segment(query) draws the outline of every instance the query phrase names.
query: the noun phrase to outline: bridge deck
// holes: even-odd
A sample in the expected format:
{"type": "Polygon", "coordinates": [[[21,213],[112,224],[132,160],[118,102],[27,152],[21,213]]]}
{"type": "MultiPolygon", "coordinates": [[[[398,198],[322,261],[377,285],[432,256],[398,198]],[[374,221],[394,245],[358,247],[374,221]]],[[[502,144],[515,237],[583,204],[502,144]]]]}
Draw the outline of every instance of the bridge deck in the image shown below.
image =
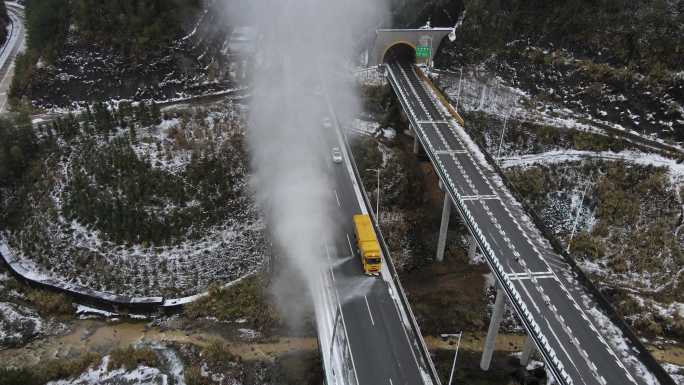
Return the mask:
{"type": "MultiPolygon", "coordinates": [[[[342,138],[336,129],[325,133],[320,139],[323,150],[320,161],[327,164],[328,176],[334,187],[329,196],[333,217],[339,218],[335,224],[336,237],[325,245],[326,254],[330,262],[334,289],[340,300],[354,372],[357,382],[349,385],[430,385],[435,384],[430,374],[429,364],[421,358],[419,335],[415,335],[405,323],[406,309],[401,309],[397,299],[397,289],[385,275],[388,270],[387,263],[383,264],[383,277],[371,277],[364,275],[354,237],[353,215],[368,213],[356,184],[350,158],[342,138]],[[333,165],[328,148],[341,147],[345,155],[345,164],[333,165]]],[[[330,117],[335,116],[332,106],[336,104],[333,94],[329,107],[330,117]]],[[[383,252],[383,258],[387,261],[388,256],[383,252]]],[[[332,119],[337,129],[337,119],[332,119]]]]}
{"type": "Polygon", "coordinates": [[[640,384],[620,360],[574,297],[566,288],[567,284],[563,277],[559,278],[554,269],[565,266],[561,257],[555,254],[545,242],[539,241],[541,237],[512,196],[503,188],[492,169],[465,144],[465,132],[457,128],[454,123],[442,123],[450,121],[411,64],[392,63],[388,65],[390,81],[426,152],[460,213],[466,218],[467,225],[474,234],[495,274],[524,325],[536,342],[558,382],[577,385],[640,384]]]}

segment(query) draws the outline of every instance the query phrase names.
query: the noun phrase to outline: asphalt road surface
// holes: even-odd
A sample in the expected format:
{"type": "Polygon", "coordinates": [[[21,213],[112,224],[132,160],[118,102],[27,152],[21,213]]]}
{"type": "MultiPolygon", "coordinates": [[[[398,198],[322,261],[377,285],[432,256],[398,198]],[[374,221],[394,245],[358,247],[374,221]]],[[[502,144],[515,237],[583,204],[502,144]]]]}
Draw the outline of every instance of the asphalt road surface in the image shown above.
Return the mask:
{"type": "Polygon", "coordinates": [[[333,183],[330,193],[330,203],[334,208],[333,218],[337,218],[337,231],[334,243],[325,245],[326,255],[332,267],[334,284],[341,302],[354,366],[359,384],[364,385],[408,385],[432,383],[423,379],[419,355],[416,347],[419,342],[410,340],[397,305],[390,293],[390,286],[380,277],[371,277],[363,274],[361,262],[354,240],[354,231],[352,216],[363,212],[354,188],[354,178],[350,173],[348,162],[348,154],[344,151],[344,163],[334,163],[329,151],[334,147],[344,148],[334,127],[328,127],[322,133],[325,152],[321,153],[322,161],[327,163],[327,171],[333,183]]]}
{"type": "Polygon", "coordinates": [[[447,123],[447,117],[416,72],[412,64],[391,63],[390,70],[401,92],[400,99],[419,127],[419,139],[441,178],[453,197],[460,195],[508,276],[539,328],[539,334],[545,337],[575,385],[640,384],[624,365],[597,329],[590,317],[579,305],[579,299],[570,294],[549,264],[562,265],[562,258],[541,243],[533,240],[538,234],[531,234],[523,229],[529,220],[515,208],[513,198],[496,185],[492,171],[482,165],[483,160],[478,160],[454,127],[447,123]]]}

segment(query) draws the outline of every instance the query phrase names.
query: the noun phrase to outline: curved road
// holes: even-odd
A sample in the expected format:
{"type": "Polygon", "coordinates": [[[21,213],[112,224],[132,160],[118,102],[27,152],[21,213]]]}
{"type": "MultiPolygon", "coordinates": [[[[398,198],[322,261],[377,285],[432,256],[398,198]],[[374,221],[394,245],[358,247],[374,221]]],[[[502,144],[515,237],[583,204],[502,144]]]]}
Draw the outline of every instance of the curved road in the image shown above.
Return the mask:
{"type": "Polygon", "coordinates": [[[26,38],[24,23],[24,9],[21,5],[11,2],[6,2],[7,10],[11,21],[7,40],[0,50],[0,113],[7,112],[8,94],[14,73],[15,61],[17,54],[24,51],[25,47],[26,38]]]}

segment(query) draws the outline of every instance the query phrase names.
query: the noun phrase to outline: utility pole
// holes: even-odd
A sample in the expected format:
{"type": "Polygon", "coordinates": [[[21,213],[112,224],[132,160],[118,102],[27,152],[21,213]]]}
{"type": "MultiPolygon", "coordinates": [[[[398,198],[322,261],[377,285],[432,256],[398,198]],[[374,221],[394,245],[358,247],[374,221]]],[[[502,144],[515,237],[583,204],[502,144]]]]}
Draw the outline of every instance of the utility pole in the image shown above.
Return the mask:
{"type": "Polygon", "coordinates": [[[449,378],[447,385],[451,385],[452,383],[458,353],[462,336],[463,332],[462,331],[458,333],[458,340],[455,352],[451,370],[449,378]]]}
{"type": "Polygon", "coordinates": [[[571,244],[572,240],[573,240],[576,229],[578,222],[579,217],[582,211],[583,202],[587,191],[592,182],[588,181],[587,182],[585,188],[583,191],[581,199],[573,225],[570,238],[567,245],[566,252],[568,253],[570,252],[571,244]]]}
{"type": "Polygon", "coordinates": [[[380,225],[379,209],[380,205],[380,178],[381,168],[376,168],[378,169],[367,169],[366,171],[372,172],[376,172],[377,174],[377,189],[376,212],[376,225],[380,225]]]}
{"type": "Polygon", "coordinates": [[[501,136],[500,143],[497,153],[497,160],[499,160],[499,164],[501,165],[500,154],[504,138],[506,128],[507,120],[510,114],[510,111],[505,117],[501,136]]]}
{"type": "Polygon", "coordinates": [[[457,101],[456,103],[457,107],[457,111],[460,107],[460,100],[461,88],[463,73],[463,69],[462,67],[459,69],[460,71],[459,83],[457,95],[457,101]]]}

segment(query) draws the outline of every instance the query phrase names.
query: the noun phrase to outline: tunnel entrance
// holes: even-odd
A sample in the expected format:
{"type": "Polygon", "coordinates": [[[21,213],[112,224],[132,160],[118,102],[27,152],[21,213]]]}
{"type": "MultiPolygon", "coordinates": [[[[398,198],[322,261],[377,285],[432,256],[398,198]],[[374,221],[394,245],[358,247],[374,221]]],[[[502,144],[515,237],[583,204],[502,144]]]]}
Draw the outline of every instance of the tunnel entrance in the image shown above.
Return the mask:
{"type": "Polygon", "coordinates": [[[384,63],[397,62],[401,62],[416,63],[416,52],[414,47],[407,43],[401,42],[393,45],[386,50],[383,59],[384,63]]]}

